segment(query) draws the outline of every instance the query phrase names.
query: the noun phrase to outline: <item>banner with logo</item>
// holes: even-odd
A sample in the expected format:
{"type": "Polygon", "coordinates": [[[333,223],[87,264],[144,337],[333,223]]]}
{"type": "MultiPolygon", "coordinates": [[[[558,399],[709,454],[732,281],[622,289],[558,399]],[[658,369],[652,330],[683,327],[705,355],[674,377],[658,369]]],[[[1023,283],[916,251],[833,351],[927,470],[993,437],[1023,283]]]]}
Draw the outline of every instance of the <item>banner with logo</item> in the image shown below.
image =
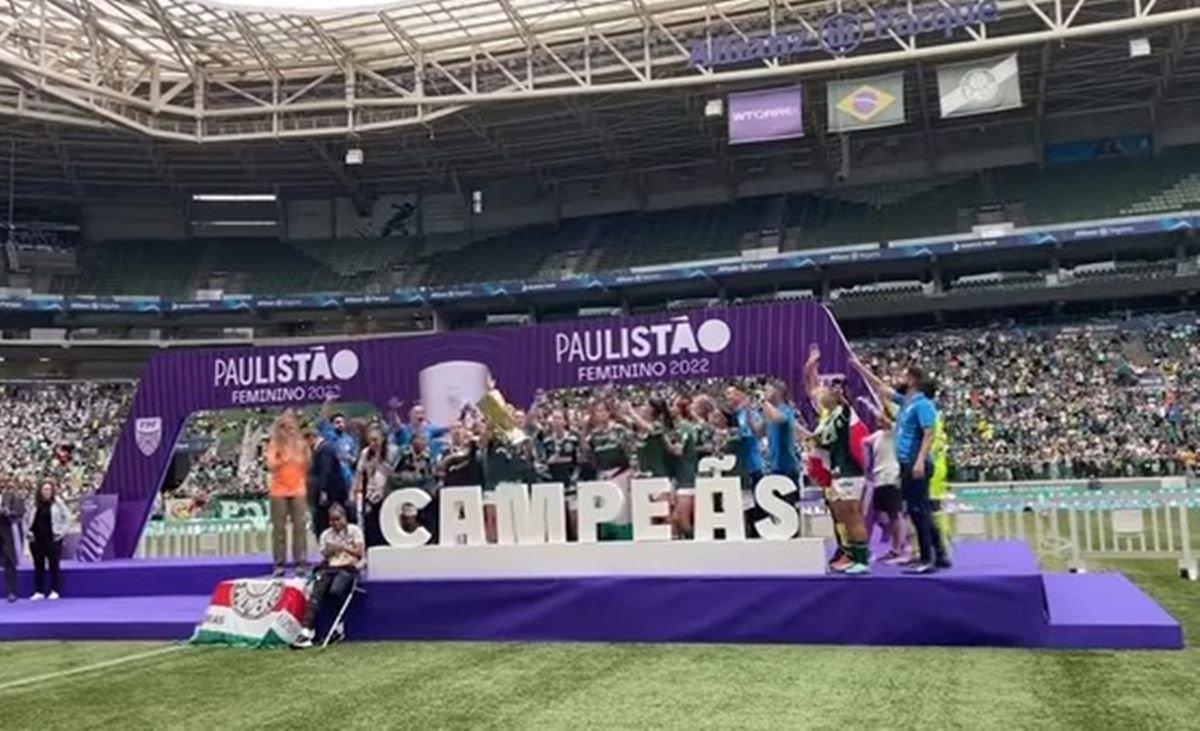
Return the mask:
{"type": "Polygon", "coordinates": [[[802,88],[798,86],[742,93],[729,94],[727,108],[729,139],[730,144],[739,144],[780,140],[802,137],[804,133],[802,109],[802,88]]]}
{"type": "Polygon", "coordinates": [[[902,124],[906,121],[904,98],[904,72],[890,74],[849,80],[830,81],[827,86],[828,126],[830,132],[846,132],[870,129],[902,124]]]}
{"type": "Polygon", "coordinates": [[[191,644],[233,646],[258,648],[291,646],[299,636],[308,602],[304,581],[297,579],[243,579],[221,582],[214,591],[209,608],[190,640],[191,644]]]}
{"type": "Polygon", "coordinates": [[[168,498],[163,500],[163,519],[170,521],[183,521],[210,518],[225,520],[243,519],[266,520],[269,516],[268,500],[264,498],[208,500],[202,503],[190,497],[168,498]]]}
{"type": "Polygon", "coordinates": [[[823,366],[850,374],[850,386],[859,394],[868,394],[865,384],[847,368],[849,354],[839,328],[826,307],[808,302],[788,302],[620,318],[592,319],[528,326],[349,341],[209,350],[174,350],[157,354],[145,368],[99,493],[119,502],[107,520],[85,530],[85,541],[111,542],[117,557],[132,557],[170,464],[173,448],[189,416],[197,411],[244,407],[299,407],[322,403],[331,396],[345,403],[369,402],[386,414],[390,400],[452,407],[475,397],[479,386],[494,381],[512,404],[529,405],[539,390],[630,385],[696,378],[720,378],[770,374],[802,389],[804,356],[810,343],[821,346],[823,366]]]}
{"type": "Polygon", "coordinates": [[[169,521],[173,521],[190,520],[198,516],[198,511],[196,501],[191,498],[168,498],[163,501],[163,519],[169,521]]]}
{"type": "Polygon", "coordinates": [[[946,118],[992,113],[1021,107],[1023,103],[1020,86],[1018,56],[1014,54],[941,67],[937,69],[941,117],[946,118]]]}
{"type": "MultiPolygon", "coordinates": [[[[77,560],[92,562],[115,557],[114,544],[112,538],[117,528],[118,512],[120,501],[119,495],[102,493],[83,497],[79,504],[81,527],[81,535],[76,554],[77,560]]],[[[128,423],[125,430],[129,429],[128,423]]]]}

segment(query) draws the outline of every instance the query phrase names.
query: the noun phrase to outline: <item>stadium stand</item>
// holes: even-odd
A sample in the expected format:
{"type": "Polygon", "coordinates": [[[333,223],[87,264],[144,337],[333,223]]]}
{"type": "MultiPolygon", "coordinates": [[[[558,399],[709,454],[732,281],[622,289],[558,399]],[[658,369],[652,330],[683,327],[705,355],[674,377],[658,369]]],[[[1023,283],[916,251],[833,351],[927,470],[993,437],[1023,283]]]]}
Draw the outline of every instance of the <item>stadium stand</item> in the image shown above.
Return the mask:
{"type": "Polygon", "coordinates": [[[742,237],[764,227],[763,214],[766,207],[764,198],[741,200],[730,204],[639,214],[616,216],[603,223],[596,243],[604,252],[597,265],[597,271],[610,271],[639,266],[708,259],[737,255],[742,237]]]}
{"type": "Polygon", "coordinates": [[[89,492],[97,486],[107,466],[111,451],[125,418],[134,389],[132,382],[80,382],[0,383],[0,397],[5,405],[0,418],[0,442],[5,454],[5,476],[28,486],[34,485],[43,477],[53,477],[64,495],[75,496],[89,492]]]}
{"type": "Polygon", "coordinates": [[[125,241],[80,246],[79,251],[79,271],[77,275],[59,275],[54,278],[53,293],[66,294],[131,295],[152,293],[170,296],[186,295],[198,285],[197,275],[206,249],[191,243],[173,243],[157,241],[125,241]]]}
{"type": "Polygon", "coordinates": [[[437,266],[428,266],[428,273],[420,283],[428,285],[446,285],[492,281],[503,281],[533,278],[552,254],[584,236],[588,221],[565,222],[562,227],[535,227],[477,241],[450,253],[433,254],[425,258],[426,263],[437,266]]]}
{"type": "Polygon", "coordinates": [[[973,175],[745,199],[726,204],[575,219],[435,245],[421,237],[283,242],[274,240],[165,242],[128,241],[81,245],[77,275],[56,275],[52,291],[65,294],[178,295],[215,284],[229,293],[376,292],[399,287],[547,278],[735,256],[755,244],[761,232],[780,230],[782,251],[868,242],[893,241],[971,231],[980,211],[995,210],[1012,225],[1038,225],[1200,209],[1200,149],[1185,148],[1159,160],[1109,160],[1080,164],[1064,164],[1045,171],[1032,167],[993,170],[973,175]]]}
{"type": "Polygon", "coordinates": [[[297,241],[291,243],[310,259],[330,270],[337,278],[336,289],[340,291],[363,291],[372,292],[409,284],[406,278],[421,250],[421,241],[414,237],[406,238],[297,241]]]}
{"type": "Polygon", "coordinates": [[[219,279],[223,290],[230,293],[241,294],[261,293],[316,292],[336,290],[343,281],[334,271],[298,251],[291,245],[266,239],[265,241],[220,241],[207,248],[205,265],[207,270],[203,276],[208,277],[210,287],[219,279]]]}

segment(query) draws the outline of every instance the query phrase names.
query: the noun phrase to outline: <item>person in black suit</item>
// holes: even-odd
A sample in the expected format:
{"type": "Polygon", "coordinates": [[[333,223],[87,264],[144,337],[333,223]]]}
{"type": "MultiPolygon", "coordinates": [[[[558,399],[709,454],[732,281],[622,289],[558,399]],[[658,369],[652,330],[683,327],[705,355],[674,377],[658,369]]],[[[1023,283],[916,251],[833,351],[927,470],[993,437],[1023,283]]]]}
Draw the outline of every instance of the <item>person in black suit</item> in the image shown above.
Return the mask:
{"type": "Polygon", "coordinates": [[[354,514],[349,503],[349,490],[336,445],[324,439],[316,429],[308,428],[305,433],[313,452],[309,476],[309,499],[312,512],[312,527],[318,537],[329,527],[328,514],[329,508],[335,504],[341,505],[352,518],[354,514]]]}

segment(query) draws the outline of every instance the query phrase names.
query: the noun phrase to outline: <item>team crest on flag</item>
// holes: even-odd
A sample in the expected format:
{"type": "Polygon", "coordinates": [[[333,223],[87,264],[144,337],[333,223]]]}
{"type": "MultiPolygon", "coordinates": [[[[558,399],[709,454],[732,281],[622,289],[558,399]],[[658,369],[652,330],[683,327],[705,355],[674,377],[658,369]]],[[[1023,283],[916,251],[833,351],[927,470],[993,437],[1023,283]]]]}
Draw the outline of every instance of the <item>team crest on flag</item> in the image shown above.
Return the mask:
{"type": "Polygon", "coordinates": [[[996,112],[1022,107],[1018,55],[1014,53],[1009,55],[942,67],[938,68],[939,97],[942,117],[946,118],[996,112]]]}
{"type": "Polygon", "coordinates": [[[135,428],[136,444],[143,455],[149,457],[155,453],[161,445],[162,429],[162,419],[158,417],[141,417],[135,420],[135,428]]]}
{"type": "Polygon", "coordinates": [[[237,616],[250,620],[258,620],[273,611],[279,603],[283,593],[283,582],[240,582],[235,585],[231,603],[233,610],[237,616]]]}

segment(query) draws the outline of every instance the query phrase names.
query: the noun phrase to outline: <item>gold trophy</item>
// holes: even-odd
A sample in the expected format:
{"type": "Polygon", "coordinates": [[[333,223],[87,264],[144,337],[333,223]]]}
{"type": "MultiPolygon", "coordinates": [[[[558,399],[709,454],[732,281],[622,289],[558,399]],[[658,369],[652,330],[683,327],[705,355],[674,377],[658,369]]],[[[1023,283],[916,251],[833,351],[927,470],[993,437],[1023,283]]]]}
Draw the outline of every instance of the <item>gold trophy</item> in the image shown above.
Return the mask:
{"type": "Polygon", "coordinates": [[[487,391],[477,404],[478,409],[488,424],[496,434],[501,435],[512,445],[518,445],[527,440],[528,436],[516,421],[511,408],[501,391],[497,388],[494,382],[489,378],[487,391]]]}

